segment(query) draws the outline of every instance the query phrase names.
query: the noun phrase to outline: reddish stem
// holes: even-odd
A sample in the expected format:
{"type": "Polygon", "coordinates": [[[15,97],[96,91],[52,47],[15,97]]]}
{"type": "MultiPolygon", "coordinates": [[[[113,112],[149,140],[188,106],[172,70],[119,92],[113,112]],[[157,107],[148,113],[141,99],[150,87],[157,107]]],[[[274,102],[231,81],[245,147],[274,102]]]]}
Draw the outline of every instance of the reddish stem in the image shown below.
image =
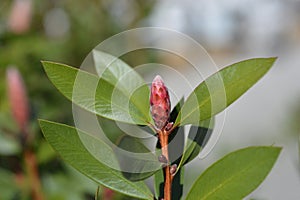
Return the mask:
{"type": "Polygon", "coordinates": [[[24,155],[24,159],[26,168],[29,178],[31,185],[31,190],[33,197],[34,200],[43,200],[45,199],[43,194],[38,172],[36,158],[34,153],[30,150],[25,150],[24,155]]]}
{"type": "Polygon", "coordinates": [[[164,168],[165,173],[164,190],[164,200],[171,200],[171,190],[172,182],[173,178],[170,172],[169,158],[168,147],[168,139],[169,133],[168,131],[162,130],[163,131],[159,131],[158,135],[162,150],[162,155],[167,159],[168,163],[164,168]]]}

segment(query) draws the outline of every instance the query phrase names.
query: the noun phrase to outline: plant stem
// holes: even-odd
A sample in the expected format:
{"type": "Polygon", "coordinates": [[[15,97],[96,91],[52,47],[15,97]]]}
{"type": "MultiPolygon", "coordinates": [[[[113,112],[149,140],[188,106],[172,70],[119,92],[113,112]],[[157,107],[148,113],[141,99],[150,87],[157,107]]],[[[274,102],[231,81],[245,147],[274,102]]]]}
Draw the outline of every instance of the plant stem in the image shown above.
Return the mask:
{"type": "Polygon", "coordinates": [[[168,163],[164,168],[165,173],[164,190],[164,200],[171,200],[171,192],[172,180],[172,176],[170,172],[169,158],[168,147],[168,140],[169,132],[164,130],[160,131],[159,131],[158,135],[162,150],[162,155],[167,159],[168,163]]]}
{"type": "Polygon", "coordinates": [[[41,185],[38,173],[37,164],[35,155],[31,150],[27,149],[26,149],[24,153],[24,158],[25,164],[30,181],[31,185],[31,189],[33,197],[34,200],[43,200],[44,198],[41,187],[41,185]]]}

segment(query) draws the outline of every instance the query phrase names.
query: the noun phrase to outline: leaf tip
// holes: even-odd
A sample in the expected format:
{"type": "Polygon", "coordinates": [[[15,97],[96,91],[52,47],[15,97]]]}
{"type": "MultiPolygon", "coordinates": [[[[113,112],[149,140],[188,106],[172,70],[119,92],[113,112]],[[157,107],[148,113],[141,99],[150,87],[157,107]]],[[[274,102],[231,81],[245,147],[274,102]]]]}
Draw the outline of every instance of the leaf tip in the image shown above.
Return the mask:
{"type": "Polygon", "coordinates": [[[37,119],[38,123],[40,127],[41,129],[43,125],[46,121],[47,120],[42,119],[37,119]]]}
{"type": "Polygon", "coordinates": [[[274,63],[278,58],[277,56],[276,56],[274,57],[270,57],[269,59],[272,63],[273,65],[274,63]]]}
{"type": "Polygon", "coordinates": [[[284,147],[276,146],[270,146],[274,148],[274,151],[275,149],[277,153],[278,151],[278,155],[279,155],[283,148],[284,147]]]}
{"type": "Polygon", "coordinates": [[[46,73],[47,73],[48,70],[52,62],[48,61],[46,61],[42,60],[41,63],[46,73]]]}

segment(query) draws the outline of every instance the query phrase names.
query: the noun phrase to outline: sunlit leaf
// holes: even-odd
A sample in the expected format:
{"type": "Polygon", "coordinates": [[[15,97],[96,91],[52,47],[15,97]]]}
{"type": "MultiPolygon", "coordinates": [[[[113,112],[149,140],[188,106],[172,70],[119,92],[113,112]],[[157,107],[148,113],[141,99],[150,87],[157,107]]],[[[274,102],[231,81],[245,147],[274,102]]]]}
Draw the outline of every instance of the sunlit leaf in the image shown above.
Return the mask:
{"type": "Polygon", "coordinates": [[[196,181],[189,192],[186,199],[189,200],[199,199],[204,200],[213,200],[217,199],[228,200],[238,200],[242,199],[256,189],[266,177],[272,168],[279,155],[281,148],[277,147],[249,147],[231,153],[222,158],[207,169],[196,181]]]}
{"type": "Polygon", "coordinates": [[[50,144],[60,155],[64,160],[85,175],[95,181],[95,182],[111,189],[130,196],[139,198],[152,200],[153,196],[147,186],[142,182],[132,182],[125,178],[123,176],[121,172],[111,168],[110,165],[116,165],[117,161],[111,148],[106,144],[97,138],[96,138],[69,126],[52,122],[41,120],[40,125],[45,137],[50,144]],[[84,145],[89,143],[90,145],[89,152],[84,145]],[[95,155],[90,153],[92,149],[99,154],[95,155]],[[99,161],[99,157],[105,161],[105,163],[99,161]]]}
{"type": "Polygon", "coordinates": [[[203,82],[197,86],[191,95],[187,99],[180,112],[180,115],[177,117],[175,125],[181,125],[192,124],[198,126],[199,122],[210,118],[223,110],[230,105],[250,88],[263,76],[264,76],[274,63],[277,58],[256,58],[243,61],[236,63],[224,68],[211,76],[203,82]]]}
{"type": "MultiPolygon", "coordinates": [[[[77,105],[91,112],[106,118],[127,123],[145,125],[149,124],[152,121],[149,113],[149,88],[144,84],[140,83],[136,83],[137,88],[133,91],[132,85],[136,86],[132,83],[128,90],[124,89],[128,81],[128,77],[122,79],[114,86],[115,81],[111,80],[110,82],[95,75],[66,65],[50,62],[43,62],[45,70],[49,78],[58,90],[70,100],[77,105]],[[124,79],[124,82],[121,81],[124,79]]],[[[131,82],[135,82],[135,79],[130,79],[131,82]]],[[[131,76],[132,72],[127,76],[131,76]]]]}

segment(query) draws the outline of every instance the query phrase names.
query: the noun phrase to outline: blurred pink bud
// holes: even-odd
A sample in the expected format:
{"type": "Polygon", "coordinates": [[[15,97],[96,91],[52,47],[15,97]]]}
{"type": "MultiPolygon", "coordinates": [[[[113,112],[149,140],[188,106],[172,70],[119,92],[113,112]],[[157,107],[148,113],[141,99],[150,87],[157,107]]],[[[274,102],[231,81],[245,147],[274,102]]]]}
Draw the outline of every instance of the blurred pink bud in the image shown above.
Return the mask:
{"type": "Polygon", "coordinates": [[[169,119],[170,115],[170,111],[171,105],[168,90],[165,85],[161,77],[157,75],[154,79],[152,83],[151,89],[150,100],[150,108],[152,117],[154,121],[156,127],[160,130],[162,130],[166,125],[169,119]]]}
{"type": "Polygon", "coordinates": [[[104,188],[103,193],[103,198],[104,196],[103,200],[112,200],[114,195],[114,191],[108,188],[104,188]]]}
{"type": "Polygon", "coordinates": [[[16,68],[9,68],[6,75],[7,77],[7,88],[8,96],[10,103],[13,116],[19,127],[22,132],[25,133],[27,132],[27,127],[29,119],[29,114],[28,101],[26,93],[24,84],[21,76],[19,72],[16,68]]]}
{"type": "Polygon", "coordinates": [[[25,32],[29,29],[31,21],[32,9],[32,0],[15,0],[12,5],[12,7],[9,18],[8,23],[8,25],[10,29],[13,33],[20,34],[25,32]]]}

